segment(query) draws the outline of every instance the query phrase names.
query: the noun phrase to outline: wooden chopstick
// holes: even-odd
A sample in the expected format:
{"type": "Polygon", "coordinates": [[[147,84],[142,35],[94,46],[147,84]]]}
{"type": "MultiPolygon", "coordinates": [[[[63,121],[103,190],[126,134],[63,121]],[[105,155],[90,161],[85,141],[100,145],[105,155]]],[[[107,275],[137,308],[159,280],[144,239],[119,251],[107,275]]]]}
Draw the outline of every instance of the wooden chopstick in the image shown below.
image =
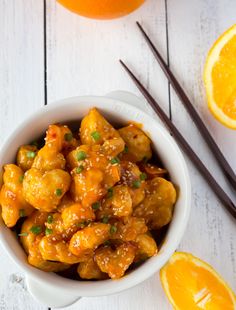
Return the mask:
{"type": "Polygon", "coordinates": [[[162,120],[168,128],[173,136],[185,152],[201,174],[205,179],[211,188],[218,198],[223,204],[223,205],[231,214],[236,219],[236,207],[232,201],[213,177],[209,171],[192,149],[191,147],[184,138],[172,122],[161,108],[157,102],[131,71],[124,63],[121,59],[120,62],[123,67],[129,75],[137,87],[144,96],[150,105],[156,113],[162,120]]]}
{"type": "Polygon", "coordinates": [[[236,176],[234,172],[214,140],[207,128],[204,124],[185,92],[163,59],[156,47],[148,36],[147,34],[139,23],[140,22],[136,22],[138,27],[151,50],[155,58],[159,64],[166,76],[168,80],[178,96],[181,101],[190,115],[196,126],[199,130],[202,136],[205,140],[211,150],[223,172],[235,191],[236,189],[236,176]]]}

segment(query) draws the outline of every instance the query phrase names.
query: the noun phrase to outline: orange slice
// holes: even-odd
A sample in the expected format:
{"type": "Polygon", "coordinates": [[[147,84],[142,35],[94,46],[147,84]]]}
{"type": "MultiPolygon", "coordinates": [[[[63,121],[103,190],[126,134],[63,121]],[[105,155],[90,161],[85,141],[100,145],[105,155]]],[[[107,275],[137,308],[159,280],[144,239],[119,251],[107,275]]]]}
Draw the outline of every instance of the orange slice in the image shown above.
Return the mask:
{"type": "Polygon", "coordinates": [[[218,120],[223,124],[233,129],[236,129],[236,24],[222,34],[210,50],[206,61],[204,73],[204,81],[206,89],[208,104],[210,110],[216,118],[218,120]]]}
{"type": "Polygon", "coordinates": [[[211,266],[190,254],[181,252],[176,252],[165,266],[161,269],[160,274],[162,285],[168,298],[174,309],[185,310],[193,310],[197,309],[212,310],[236,310],[236,298],[232,290],[216,272],[211,266]]]}

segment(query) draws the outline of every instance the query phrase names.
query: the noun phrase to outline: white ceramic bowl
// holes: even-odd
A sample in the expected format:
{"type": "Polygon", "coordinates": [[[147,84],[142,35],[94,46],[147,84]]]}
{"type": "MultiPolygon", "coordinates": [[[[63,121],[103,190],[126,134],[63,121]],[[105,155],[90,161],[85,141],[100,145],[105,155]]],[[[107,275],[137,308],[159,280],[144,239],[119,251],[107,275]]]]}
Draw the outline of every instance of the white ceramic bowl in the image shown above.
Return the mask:
{"type": "Polygon", "coordinates": [[[20,145],[25,144],[44,134],[49,124],[60,122],[65,124],[69,121],[79,121],[88,111],[92,107],[96,106],[111,123],[116,122],[125,124],[131,120],[143,124],[143,128],[150,136],[153,142],[154,148],[169,172],[172,180],[179,189],[179,194],[177,202],[175,206],[173,218],[162,246],[157,256],[150,258],[138,268],[119,280],[109,280],[93,282],[89,281],[75,281],[61,277],[56,274],[43,272],[31,266],[27,262],[27,257],[19,243],[10,229],[6,228],[2,221],[0,223],[0,240],[5,250],[18,266],[23,269],[27,277],[29,289],[36,298],[50,306],[58,307],[67,305],[73,302],[81,296],[98,296],[116,293],[134,286],[147,279],[160,269],[167,261],[176,249],[183,235],[188,220],[191,203],[190,182],[186,164],[182,154],[178,146],[168,132],[152,118],[141,110],[131,105],[119,100],[105,97],[76,97],[63,100],[42,108],[27,119],[13,132],[6,143],[2,148],[0,154],[0,167],[4,164],[14,162],[17,150],[20,145]]]}

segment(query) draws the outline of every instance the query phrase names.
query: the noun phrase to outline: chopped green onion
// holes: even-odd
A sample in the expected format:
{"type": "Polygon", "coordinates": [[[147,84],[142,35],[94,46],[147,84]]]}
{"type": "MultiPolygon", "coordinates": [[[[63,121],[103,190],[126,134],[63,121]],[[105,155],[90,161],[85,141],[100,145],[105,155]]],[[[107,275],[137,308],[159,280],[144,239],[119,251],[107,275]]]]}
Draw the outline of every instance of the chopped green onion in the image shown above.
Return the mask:
{"type": "Polygon", "coordinates": [[[123,152],[126,153],[128,153],[129,150],[127,145],[125,145],[124,150],[123,152]]]}
{"type": "Polygon", "coordinates": [[[80,166],[76,168],[76,173],[79,174],[84,170],[84,168],[81,164],[80,166]]]}
{"type": "Polygon", "coordinates": [[[81,229],[83,229],[85,226],[85,224],[83,223],[78,223],[77,226],[81,229]]]}
{"type": "Polygon", "coordinates": [[[117,164],[121,163],[120,162],[119,158],[115,157],[113,158],[112,158],[110,162],[112,165],[117,164]]]}
{"type": "Polygon", "coordinates": [[[21,217],[25,217],[25,210],[24,209],[20,209],[19,212],[19,216],[21,217]]]}
{"type": "Polygon", "coordinates": [[[113,188],[109,188],[108,190],[107,197],[110,198],[113,196],[113,188]]]}
{"type": "Polygon", "coordinates": [[[76,156],[78,161],[80,161],[86,159],[87,156],[85,152],[83,151],[79,151],[76,156]]]}
{"type": "Polygon", "coordinates": [[[51,224],[53,221],[53,215],[51,214],[49,214],[47,218],[47,223],[51,224]]]}
{"type": "Polygon", "coordinates": [[[65,141],[70,142],[73,138],[73,134],[71,133],[66,133],[64,136],[64,140],[67,140],[65,141]]]}
{"type": "Polygon", "coordinates": [[[140,180],[143,181],[147,179],[147,174],[145,173],[141,173],[140,176],[140,180]]]}
{"type": "Polygon", "coordinates": [[[39,145],[37,141],[34,141],[30,144],[33,146],[38,147],[39,145]]]}
{"type": "Polygon", "coordinates": [[[105,246],[110,246],[111,244],[110,240],[106,240],[103,244],[105,246]]]}
{"type": "Polygon", "coordinates": [[[112,234],[116,233],[117,229],[118,228],[114,225],[112,225],[110,229],[110,233],[112,234]]]}
{"type": "Polygon", "coordinates": [[[18,236],[28,236],[28,233],[27,232],[23,232],[23,233],[18,234],[18,236]]]}
{"type": "Polygon", "coordinates": [[[56,197],[57,196],[61,196],[62,194],[62,189],[59,188],[55,190],[56,197]]]}
{"type": "Polygon", "coordinates": [[[109,219],[109,217],[108,216],[104,216],[102,219],[102,223],[106,223],[104,224],[108,223],[109,219]]]}
{"type": "Polygon", "coordinates": [[[37,235],[41,233],[42,231],[42,230],[41,226],[32,226],[30,230],[33,234],[37,235]]]}
{"type": "Polygon", "coordinates": [[[45,235],[47,236],[53,233],[53,230],[48,228],[46,228],[45,231],[45,235]]]}
{"type": "Polygon", "coordinates": [[[86,226],[86,221],[82,221],[84,222],[77,223],[76,226],[82,229],[86,226]]]}
{"type": "Polygon", "coordinates": [[[98,141],[101,137],[100,133],[97,131],[95,131],[91,133],[91,137],[96,141],[98,141]]]}
{"type": "Polygon", "coordinates": [[[148,159],[145,155],[142,160],[145,164],[148,162],[148,159]]]}
{"type": "Polygon", "coordinates": [[[85,221],[85,222],[87,226],[91,224],[92,222],[92,220],[89,220],[85,221]]]}
{"type": "Polygon", "coordinates": [[[32,159],[36,156],[36,153],[32,151],[28,151],[26,154],[27,158],[32,159]]]}
{"type": "Polygon", "coordinates": [[[19,182],[22,183],[24,178],[24,175],[21,175],[19,178],[19,182]]]}
{"type": "Polygon", "coordinates": [[[140,188],[141,184],[142,183],[138,180],[135,180],[133,183],[133,187],[136,188],[140,188]]]}
{"type": "Polygon", "coordinates": [[[100,203],[98,202],[94,203],[92,205],[93,210],[98,210],[100,206],[100,203]]]}

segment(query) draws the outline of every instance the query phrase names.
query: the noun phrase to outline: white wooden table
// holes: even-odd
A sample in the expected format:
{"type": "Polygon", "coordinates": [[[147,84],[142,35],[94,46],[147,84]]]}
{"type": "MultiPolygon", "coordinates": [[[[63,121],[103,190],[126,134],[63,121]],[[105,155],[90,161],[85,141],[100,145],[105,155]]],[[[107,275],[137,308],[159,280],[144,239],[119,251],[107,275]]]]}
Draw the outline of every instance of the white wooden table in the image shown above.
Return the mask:
{"type": "MultiPolygon", "coordinates": [[[[29,114],[45,104],[61,98],[77,95],[102,95],[113,90],[122,89],[140,95],[118,63],[119,58],[123,59],[140,74],[140,78],[144,82],[167,111],[196,151],[229,194],[236,200],[236,197],[229,188],[208,149],[174,93],[171,89],[136,28],[135,21],[139,20],[154,39],[164,56],[169,60],[170,66],[185,88],[204,121],[233,167],[236,171],[236,132],[224,128],[212,118],[207,109],[202,79],[204,61],[208,50],[213,42],[221,33],[235,22],[236,0],[148,0],[142,8],[127,17],[111,21],[94,21],[77,16],[64,9],[53,0],[0,0],[0,145],[4,142],[13,129],[29,114]]],[[[178,249],[190,252],[202,258],[215,267],[232,287],[236,291],[236,223],[222,207],[194,167],[188,162],[193,188],[192,210],[188,228],[178,249]]],[[[94,310],[143,310],[170,309],[159,282],[157,274],[144,283],[132,289],[117,295],[99,298],[85,298],[67,309],[94,310]]],[[[24,275],[0,249],[0,310],[47,310],[46,306],[40,304],[31,297],[26,288],[24,275]]]]}

